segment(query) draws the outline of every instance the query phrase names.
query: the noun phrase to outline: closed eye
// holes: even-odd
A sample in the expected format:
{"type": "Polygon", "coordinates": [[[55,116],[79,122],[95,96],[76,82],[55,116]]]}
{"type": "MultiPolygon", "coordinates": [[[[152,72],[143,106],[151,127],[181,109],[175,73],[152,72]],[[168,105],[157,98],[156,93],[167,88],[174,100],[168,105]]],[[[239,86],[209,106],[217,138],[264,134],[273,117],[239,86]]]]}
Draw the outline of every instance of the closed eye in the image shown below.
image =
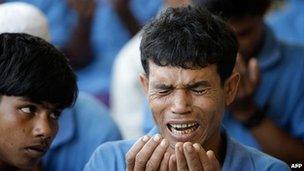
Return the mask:
{"type": "Polygon", "coordinates": [[[205,94],[207,91],[207,89],[192,89],[193,92],[199,95],[205,94]]]}
{"type": "Polygon", "coordinates": [[[202,95],[208,92],[208,91],[211,87],[210,83],[206,81],[200,81],[198,82],[197,82],[193,84],[188,85],[186,86],[188,90],[192,91],[193,92],[198,95],[202,95]]]}
{"type": "Polygon", "coordinates": [[[168,94],[171,90],[172,89],[163,89],[156,91],[160,94],[165,95],[163,94],[168,94]]]}
{"type": "Polygon", "coordinates": [[[165,95],[169,93],[173,88],[173,86],[172,85],[158,84],[157,85],[153,85],[153,89],[156,90],[157,93],[161,95],[165,95]]]}

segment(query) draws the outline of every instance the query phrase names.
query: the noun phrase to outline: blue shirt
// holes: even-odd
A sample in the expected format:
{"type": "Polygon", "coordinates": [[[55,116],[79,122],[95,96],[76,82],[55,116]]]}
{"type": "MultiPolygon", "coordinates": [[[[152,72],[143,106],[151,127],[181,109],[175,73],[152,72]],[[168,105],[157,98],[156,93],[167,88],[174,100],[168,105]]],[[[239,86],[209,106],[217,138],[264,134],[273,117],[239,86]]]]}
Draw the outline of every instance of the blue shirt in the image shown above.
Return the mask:
{"type": "MultiPolygon", "coordinates": [[[[222,168],[223,171],[232,171],[236,170],[241,171],[285,171],[290,170],[288,166],[283,162],[279,160],[261,152],[249,147],[242,145],[231,139],[228,136],[226,139],[226,153],[224,161],[222,168]]],[[[97,148],[89,161],[86,165],[84,171],[99,171],[103,170],[112,171],[122,171],[126,170],[125,156],[127,152],[135,142],[135,140],[126,140],[120,141],[106,143],[97,148]]],[[[152,135],[158,133],[157,128],[153,128],[149,134],[152,135]]]]}
{"type": "Polygon", "coordinates": [[[97,100],[92,98],[90,95],[80,92],[74,107],[64,110],[59,120],[59,130],[49,150],[43,159],[44,170],[55,171],[80,171],[84,169],[85,164],[89,159],[95,149],[101,144],[108,141],[120,140],[121,136],[118,128],[108,114],[107,110],[97,100]]]}
{"type": "MultiPolygon", "coordinates": [[[[117,54],[122,47],[131,37],[129,32],[114,9],[111,6],[107,0],[97,0],[97,5],[91,31],[91,43],[93,47],[93,52],[95,55],[94,61],[88,66],[82,69],[77,71],[78,82],[79,90],[98,95],[102,93],[109,93],[112,65],[117,54]]],[[[21,0],[34,5],[41,9],[46,15],[49,21],[52,43],[58,47],[64,47],[70,39],[73,29],[77,23],[77,13],[67,5],[67,0],[21,0]]],[[[143,24],[151,18],[156,15],[162,3],[162,0],[153,0],[149,1],[145,0],[131,0],[130,5],[130,9],[134,16],[142,26],[143,24]]],[[[17,1],[15,0],[5,0],[8,1],[17,1]]]]}
{"type": "Polygon", "coordinates": [[[275,35],[281,40],[286,41],[290,43],[300,44],[304,45],[304,1],[302,0],[291,0],[291,2],[288,2],[284,8],[280,10],[274,12],[267,16],[266,20],[269,25],[271,26],[274,31],[275,35]]]}
{"type": "MultiPolygon", "coordinates": [[[[277,40],[270,29],[266,26],[265,42],[263,47],[257,58],[260,66],[261,77],[260,84],[257,89],[254,98],[255,102],[259,108],[263,108],[266,105],[268,105],[268,112],[265,114],[281,128],[287,132],[293,137],[304,141],[304,87],[303,89],[304,81],[304,47],[300,46],[286,44],[277,40]]],[[[260,146],[249,130],[248,130],[228,112],[226,112],[223,121],[228,134],[243,144],[260,149],[260,146]]],[[[153,128],[153,120],[152,115],[146,103],[145,110],[144,131],[153,128]]]]}

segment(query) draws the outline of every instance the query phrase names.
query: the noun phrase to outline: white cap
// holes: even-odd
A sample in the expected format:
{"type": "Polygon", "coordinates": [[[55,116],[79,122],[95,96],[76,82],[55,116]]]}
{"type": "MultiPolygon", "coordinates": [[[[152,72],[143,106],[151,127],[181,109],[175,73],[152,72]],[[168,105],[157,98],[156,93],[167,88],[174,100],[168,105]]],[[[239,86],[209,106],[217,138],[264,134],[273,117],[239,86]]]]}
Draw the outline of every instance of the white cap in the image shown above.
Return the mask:
{"type": "Polygon", "coordinates": [[[10,2],[6,3],[0,4],[0,34],[3,33],[25,33],[39,37],[44,39],[49,42],[50,40],[48,25],[47,19],[41,10],[40,10],[36,7],[30,4],[22,2],[10,2]]]}

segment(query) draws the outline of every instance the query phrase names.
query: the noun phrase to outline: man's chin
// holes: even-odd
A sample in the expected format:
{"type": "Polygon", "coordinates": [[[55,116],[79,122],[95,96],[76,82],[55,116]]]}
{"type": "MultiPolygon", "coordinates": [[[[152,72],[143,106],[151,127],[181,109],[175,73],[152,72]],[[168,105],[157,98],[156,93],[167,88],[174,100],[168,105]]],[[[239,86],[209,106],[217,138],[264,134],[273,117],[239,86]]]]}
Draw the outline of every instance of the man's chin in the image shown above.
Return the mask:
{"type": "Polygon", "coordinates": [[[41,158],[34,158],[36,159],[30,158],[24,158],[20,161],[15,163],[15,165],[16,167],[21,169],[22,170],[32,170],[38,166],[40,161],[41,161],[41,158]]]}

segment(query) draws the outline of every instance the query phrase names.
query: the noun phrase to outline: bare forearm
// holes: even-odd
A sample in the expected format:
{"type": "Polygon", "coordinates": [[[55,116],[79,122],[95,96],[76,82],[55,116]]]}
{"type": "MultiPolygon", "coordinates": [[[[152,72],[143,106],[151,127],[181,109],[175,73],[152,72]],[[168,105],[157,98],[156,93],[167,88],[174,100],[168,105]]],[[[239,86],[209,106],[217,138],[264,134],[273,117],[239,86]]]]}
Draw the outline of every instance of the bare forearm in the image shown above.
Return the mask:
{"type": "Polygon", "coordinates": [[[299,162],[303,163],[304,161],[304,143],[301,141],[293,138],[281,129],[275,125],[275,123],[271,120],[267,118],[266,117],[258,126],[254,127],[251,131],[254,136],[262,147],[263,151],[283,160],[288,163],[295,163],[299,162]]]}
{"type": "Polygon", "coordinates": [[[89,62],[93,55],[93,53],[90,40],[91,31],[92,19],[79,19],[79,20],[76,27],[75,28],[72,32],[71,37],[66,47],[62,50],[66,53],[75,69],[83,67],[82,65],[86,65],[89,62]]]}

